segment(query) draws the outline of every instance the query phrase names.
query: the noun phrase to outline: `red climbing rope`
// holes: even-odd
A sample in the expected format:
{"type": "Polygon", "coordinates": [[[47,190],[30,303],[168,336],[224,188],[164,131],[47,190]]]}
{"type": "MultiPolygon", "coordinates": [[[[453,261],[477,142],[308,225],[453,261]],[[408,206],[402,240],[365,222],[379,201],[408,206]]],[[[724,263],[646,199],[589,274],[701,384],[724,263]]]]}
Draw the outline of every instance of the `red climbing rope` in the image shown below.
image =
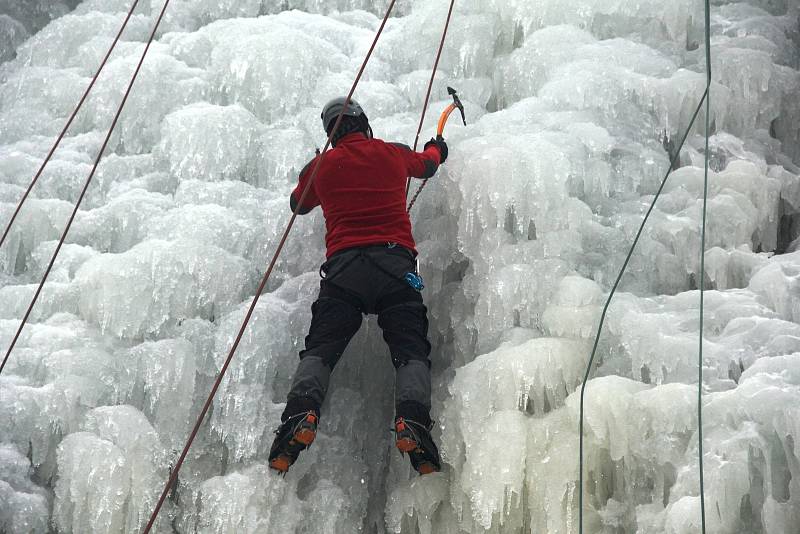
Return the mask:
{"type": "Polygon", "coordinates": [[[58,137],[20,200],[0,239],[0,247],[2,246],[6,238],[22,207],[46,166],[68,130],[94,85],[120,38],[140,0],[134,0],[126,17],[116,36],[91,81],[58,137]]]}
{"type": "MultiPolygon", "coordinates": [[[[413,147],[413,150],[416,151],[419,139],[426,113],[432,88],[445,41],[447,35],[454,6],[455,0],[451,0],[445,24],[436,56],[427,90],[419,123],[413,147]]],[[[414,202],[424,186],[427,180],[424,180],[420,188],[417,192],[408,208],[409,212],[414,202]]],[[[407,178],[406,198],[410,189],[411,178],[407,178]]]]}
{"type": "Polygon", "coordinates": [[[179,471],[207,413],[232,359],[264,289],[296,219],[298,212],[304,201],[317,175],[321,163],[331,144],[332,138],[339,128],[346,110],[381,34],[392,11],[396,0],[391,0],[386,13],[348,94],[343,107],[320,155],[313,169],[309,179],[299,199],[280,241],[257,290],[235,340],[207,398],[199,416],[178,460],[171,470],[170,476],[142,534],[148,534],[153,526],[160,510],[170,490],[176,484],[179,471]]]}
{"type": "Polygon", "coordinates": [[[123,98],[119,106],[89,175],[88,176],[65,228],[37,289],[7,351],[0,367],[1,374],[15,345],[26,323],[53,266],[90,184],[116,125],[155,35],[163,17],[170,0],[165,0],[164,5],[150,35],[138,64],[133,74],[123,98]]]}

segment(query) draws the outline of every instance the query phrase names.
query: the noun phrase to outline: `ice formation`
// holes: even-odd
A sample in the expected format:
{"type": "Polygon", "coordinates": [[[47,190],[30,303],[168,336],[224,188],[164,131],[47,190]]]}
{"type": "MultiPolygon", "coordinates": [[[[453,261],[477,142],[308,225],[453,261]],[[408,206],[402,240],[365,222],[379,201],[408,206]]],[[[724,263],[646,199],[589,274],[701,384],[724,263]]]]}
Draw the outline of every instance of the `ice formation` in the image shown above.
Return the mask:
{"type": "MultiPolygon", "coordinates": [[[[703,1],[465,0],[457,3],[423,134],[430,134],[449,85],[460,89],[470,126],[449,125],[450,159],[420,198],[413,216],[432,327],[435,431],[446,467],[442,473],[418,478],[390,443],[392,368],[374,321],[367,321],[336,370],[316,441],[284,479],[269,472],[265,459],[309,320],[324,251],[321,213],[300,218],[155,528],[159,532],[241,533],[245,532],[446,534],[569,533],[577,531],[579,390],[602,308],[621,263],[705,87],[703,1]]],[[[225,357],[289,215],[287,198],[299,170],[324,140],[317,116],[322,102],[346,92],[389,2],[357,0],[173,0],[81,210],[0,381],[0,532],[138,532],[142,529],[225,357]]],[[[711,15],[712,84],[708,224],[705,272],[699,272],[705,116],[692,128],[609,310],[586,394],[585,532],[681,534],[699,532],[697,365],[700,276],[706,281],[703,380],[705,492],[708,533],[793,533],[800,521],[800,102],[800,7],[795,0],[713,0],[711,15]]],[[[5,224],[131,6],[126,0],[0,0],[0,224],[5,224]]],[[[88,102],[48,167],[0,252],[0,347],[5,352],[47,264],[163,0],[141,1],[88,102]]],[[[399,1],[356,94],[379,137],[412,143],[447,2],[399,1]]]]}

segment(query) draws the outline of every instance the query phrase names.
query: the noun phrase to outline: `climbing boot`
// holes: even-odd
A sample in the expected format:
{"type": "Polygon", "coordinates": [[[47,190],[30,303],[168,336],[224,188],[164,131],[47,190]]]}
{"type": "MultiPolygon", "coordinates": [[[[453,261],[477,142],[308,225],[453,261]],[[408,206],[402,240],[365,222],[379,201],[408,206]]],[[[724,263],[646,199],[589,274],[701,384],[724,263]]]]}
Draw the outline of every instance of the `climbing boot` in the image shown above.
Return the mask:
{"type": "Polygon", "coordinates": [[[396,438],[396,446],[401,453],[407,453],[414,469],[422,475],[441,471],[441,461],[438,450],[430,434],[433,424],[427,427],[414,421],[400,417],[396,417],[394,429],[396,438]]]}
{"type": "Polygon", "coordinates": [[[276,432],[276,436],[272,445],[269,457],[269,467],[284,475],[297,459],[301,451],[310,446],[315,439],[318,421],[318,415],[312,411],[308,411],[290,417],[280,425],[276,432]]]}

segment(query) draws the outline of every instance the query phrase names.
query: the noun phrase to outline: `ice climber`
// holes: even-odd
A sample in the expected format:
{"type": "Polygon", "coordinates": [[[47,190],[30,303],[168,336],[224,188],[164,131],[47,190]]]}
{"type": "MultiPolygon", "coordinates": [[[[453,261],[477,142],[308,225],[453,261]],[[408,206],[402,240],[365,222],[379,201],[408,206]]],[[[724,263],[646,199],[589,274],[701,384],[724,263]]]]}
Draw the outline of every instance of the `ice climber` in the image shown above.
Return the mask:
{"type": "MultiPolygon", "coordinates": [[[[332,139],[333,148],[325,155],[315,180],[297,213],[304,214],[321,205],[326,222],[326,260],[320,268],[320,292],[312,307],[312,319],[299,362],[269,457],[269,466],[283,474],[314,440],[322,404],[326,395],[331,373],[349,342],[361,325],[363,314],[376,314],[396,370],[394,427],[397,449],[408,454],[413,468],[422,474],[441,470],[440,456],[431,435],[431,387],[427,312],[421,293],[421,281],[417,276],[415,243],[406,206],[406,177],[431,178],[448,156],[448,147],[441,138],[431,139],[418,154],[407,146],[374,138],[367,116],[359,104],[351,100],[345,111],[339,128],[332,139]]],[[[326,104],[321,114],[323,125],[328,136],[347,100],[338,97],[326,104]]],[[[299,183],[290,196],[290,207],[295,209],[319,155],[300,172],[299,183]]]]}

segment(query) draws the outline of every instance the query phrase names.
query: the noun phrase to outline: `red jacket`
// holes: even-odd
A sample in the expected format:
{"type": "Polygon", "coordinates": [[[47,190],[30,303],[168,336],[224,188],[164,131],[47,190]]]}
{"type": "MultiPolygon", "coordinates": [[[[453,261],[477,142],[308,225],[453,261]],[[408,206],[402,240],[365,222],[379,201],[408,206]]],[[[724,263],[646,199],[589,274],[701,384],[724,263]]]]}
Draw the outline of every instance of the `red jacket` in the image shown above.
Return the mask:
{"type": "MultiPolygon", "coordinates": [[[[326,234],[327,258],[341,249],[394,242],[416,252],[410,221],[406,208],[406,183],[408,177],[428,178],[434,175],[440,162],[440,151],[434,144],[422,153],[413,152],[408,146],[396,143],[388,143],[378,139],[369,139],[359,132],[341,138],[335,147],[326,153],[316,177],[298,213],[304,214],[320,204],[326,221],[326,234]]],[[[316,156],[301,172],[298,185],[292,193],[290,205],[294,208],[310,178],[319,156],[316,156]]]]}

